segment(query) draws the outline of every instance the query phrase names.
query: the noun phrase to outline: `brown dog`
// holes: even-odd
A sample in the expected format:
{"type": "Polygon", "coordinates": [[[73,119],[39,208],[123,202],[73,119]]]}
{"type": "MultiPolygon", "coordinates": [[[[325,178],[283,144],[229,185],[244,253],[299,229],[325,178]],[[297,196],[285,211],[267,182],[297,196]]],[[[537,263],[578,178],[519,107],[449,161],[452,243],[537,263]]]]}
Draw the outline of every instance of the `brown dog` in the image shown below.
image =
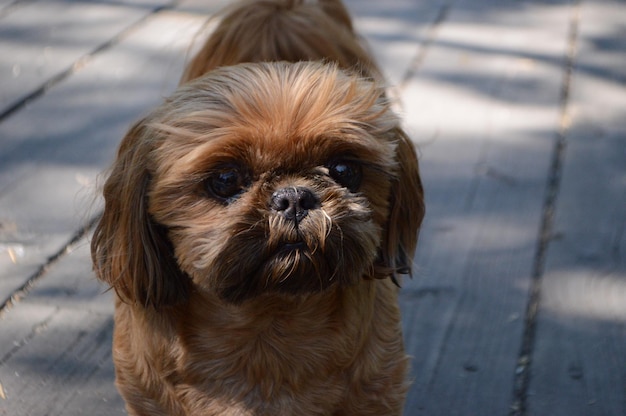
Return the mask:
{"type": "Polygon", "coordinates": [[[379,73],[352,32],[349,18],[339,1],[304,2],[275,0],[246,4],[228,13],[206,45],[229,45],[223,49],[206,46],[194,59],[183,77],[186,84],[127,133],[104,189],[105,209],[91,244],[96,274],[117,291],[114,344],[117,384],[131,415],[400,415],[407,387],[406,366],[397,301],[396,273],[409,273],[424,207],[415,151],[389,107],[381,86],[373,80],[379,73]],[[283,62],[250,63],[213,68],[245,61],[320,59],[335,63],[283,62]]]}

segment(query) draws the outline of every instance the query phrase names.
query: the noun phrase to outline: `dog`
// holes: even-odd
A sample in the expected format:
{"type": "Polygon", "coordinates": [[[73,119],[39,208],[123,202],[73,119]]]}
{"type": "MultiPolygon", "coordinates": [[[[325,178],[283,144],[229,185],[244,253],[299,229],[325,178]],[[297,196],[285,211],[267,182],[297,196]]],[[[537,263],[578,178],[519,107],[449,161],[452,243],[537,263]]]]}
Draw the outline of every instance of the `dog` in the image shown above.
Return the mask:
{"type": "Polygon", "coordinates": [[[105,209],[94,231],[91,247],[96,276],[116,290],[113,354],[117,385],[130,415],[401,415],[406,392],[408,359],[404,350],[397,297],[399,275],[409,274],[424,210],[423,193],[415,150],[389,105],[379,71],[354,33],[349,16],[340,1],[267,0],[244,3],[227,12],[216,30],[189,64],[175,93],[127,131],[103,188],[105,209]]]}

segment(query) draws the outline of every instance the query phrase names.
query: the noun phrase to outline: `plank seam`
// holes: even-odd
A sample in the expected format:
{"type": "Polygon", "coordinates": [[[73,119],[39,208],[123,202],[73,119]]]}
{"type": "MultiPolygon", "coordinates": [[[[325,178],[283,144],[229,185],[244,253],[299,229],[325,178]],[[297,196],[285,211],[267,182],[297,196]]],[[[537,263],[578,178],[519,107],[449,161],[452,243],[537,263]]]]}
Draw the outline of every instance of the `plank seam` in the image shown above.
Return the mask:
{"type": "Polygon", "coordinates": [[[413,59],[412,59],[406,72],[396,88],[400,91],[404,90],[410,81],[418,72],[427,55],[430,48],[437,36],[439,28],[443,22],[447,19],[450,10],[456,1],[457,0],[450,0],[445,2],[441,5],[435,19],[430,24],[423,42],[421,48],[418,48],[418,51],[413,59]]]}
{"type": "Polygon", "coordinates": [[[9,14],[18,7],[23,6],[29,3],[36,1],[37,0],[13,0],[12,2],[8,3],[5,5],[0,7],[0,19],[3,18],[9,14]]]}
{"type": "Polygon", "coordinates": [[[85,238],[100,218],[101,214],[98,214],[76,232],[60,250],[48,258],[46,262],[39,267],[23,284],[12,292],[0,305],[0,317],[20,301],[25,298],[39,280],[40,280],[46,275],[50,268],[60,261],[63,257],[72,252],[82,239],[85,238]]]}
{"type": "Polygon", "coordinates": [[[76,73],[85,66],[91,60],[101,53],[106,51],[118,44],[136,29],[140,25],[153,16],[165,10],[170,10],[177,6],[179,0],[174,0],[166,5],[154,7],[144,16],[121,31],[107,41],[101,44],[91,51],[77,58],[70,67],[53,76],[32,91],[16,101],[0,113],[0,123],[35,100],[41,97],[52,88],[70,76],[76,73]]]}
{"type": "Polygon", "coordinates": [[[532,375],[530,371],[533,358],[536,336],[537,320],[541,299],[541,289],[548,249],[554,235],[554,222],[556,206],[561,184],[561,178],[567,143],[567,135],[570,124],[570,110],[569,105],[572,80],[577,52],[580,16],[580,0],[574,0],[572,4],[566,50],[562,66],[564,71],[561,87],[559,101],[560,112],[558,129],[555,135],[555,141],[552,153],[545,193],[539,235],[531,275],[529,292],[524,324],[522,342],[518,356],[514,376],[512,401],[510,407],[509,416],[528,416],[528,392],[532,375]]]}
{"type": "Polygon", "coordinates": [[[58,307],[53,312],[44,319],[32,327],[31,332],[14,343],[13,347],[6,353],[0,359],[0,368],[15,355],[19,351],[33,339],[34,339],[37,334],[48,326],[50,322],[53,318],[56,313],[58,313],[58,307]]]}

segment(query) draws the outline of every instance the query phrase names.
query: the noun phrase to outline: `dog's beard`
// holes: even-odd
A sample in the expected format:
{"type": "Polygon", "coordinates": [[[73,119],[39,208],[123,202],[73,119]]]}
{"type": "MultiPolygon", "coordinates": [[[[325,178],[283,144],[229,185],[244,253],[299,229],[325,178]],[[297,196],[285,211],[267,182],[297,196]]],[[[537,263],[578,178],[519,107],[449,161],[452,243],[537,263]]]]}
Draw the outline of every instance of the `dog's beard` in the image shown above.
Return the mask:
{"type": "MultiPolygon", "coordinates": [[[[212,229],[211,237],[198,238],[194,244],[194,236],[182,235],[182,239],[195,248],[191,252],[195,259],[178,256],[181,267],[201,289],[213,292],[226,301],[238,303],[265,293],[279,293],[297,295],[323,291],[334,285],[350,285],[356,283],[365,275],[371,275],[378,252],[381,230],[375,223],[364,197],[352,197],[350,202],[343,201],[333,206],[313,210],[298,224],[266,211],[262,213],[253,208],[239,219],[212,229]]],[[[183,247],[184,243],[174,244],[183,247]]]]}

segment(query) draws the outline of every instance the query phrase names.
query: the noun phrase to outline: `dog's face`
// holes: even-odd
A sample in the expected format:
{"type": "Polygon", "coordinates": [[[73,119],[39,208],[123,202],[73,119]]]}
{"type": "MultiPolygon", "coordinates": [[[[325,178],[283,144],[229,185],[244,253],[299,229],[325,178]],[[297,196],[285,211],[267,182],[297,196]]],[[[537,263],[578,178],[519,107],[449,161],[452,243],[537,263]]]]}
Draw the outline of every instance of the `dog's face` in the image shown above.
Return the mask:
{"type": "Polygon", "coordinates": [[[130,131],[121,146],[117,162],[105,187],[106,210],[94,236],[93,251],[97,272],[126,299],[157,305],[181,300],[190,286],[211,292],[230,302],[240,302],[265,292],[302,293],[321,291],[334,284],[353,284],[364,278],[383,278],[406,265],[413,250],[423,207],[415,154],[398,155],[406,140],[380,89],[370,82],[349,75],[330,65],[273,63],[241,65],[218,70],[183,87],[130,131]]]}

